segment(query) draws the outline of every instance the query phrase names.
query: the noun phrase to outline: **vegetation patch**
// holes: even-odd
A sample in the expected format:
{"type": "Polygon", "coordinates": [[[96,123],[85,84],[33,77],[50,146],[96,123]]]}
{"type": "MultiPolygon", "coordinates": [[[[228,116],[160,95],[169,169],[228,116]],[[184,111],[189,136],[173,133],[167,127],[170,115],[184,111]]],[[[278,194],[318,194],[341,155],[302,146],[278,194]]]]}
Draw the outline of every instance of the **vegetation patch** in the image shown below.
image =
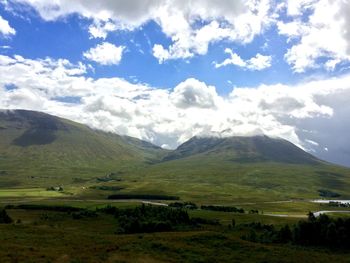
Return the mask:
{"type": "Polygon", "coordinates": [[[189,202],[172,202],[174,203],[169,203],[168,205],[169,207],[185,209],[189,209],[193,210],[198,209],[198,207],[195,203],[189,202]]]}
{"type": "Polygon", "coordinates": [[[13,140],[12,144],[18,146],[22,147],[26,147],[34,145],[44,145],[53,143],[57,137],[55,133],[56,129],[46,129],[42,130],[38,128],[31,128],[33,129],[29,129],[25,132],[19,137],[13,140]]]}
{"type": "Polygon", "coordinates": [[[176,196],[161,195],[147,194],[113,194],[115,195],[110,195],[109,194],[108,199],[116,200],[127,199],[135,199],[152,200],[179,200],[180,198],[176,196]]]}
{"type": "Polygon", "coordinates": [[[122,181],[121,177],[120,179],[121,172],[112,172],[103,177],[99,177],[95,179],[99,182],[103,182],[118,181],[122,181]]]}
{"type": "Polygon", "coordinates": [[[322,176],[328,176],[339,177],[343,177],[343,174],[338,173],[334,172],[326,171],[317,171],[316,173],[322,176]]]}
{"type": "Polygon", "coordinates": [[[350,203],[345,203],[334,201],[332,201],[328,203],[329,206],[334,207],[339,207],[348,208],[350,207],[350,203]]]}
{"type": "Polygon", "coordinates": [[[77,212],[73,212],[72,215],[73,219],[80,220],[78,219],[89,218],[94,218],[98,216],[98,214],[94,211],[89,210],[85,209],[86,210],[82,210],[77,212]]]}
{"type": "Polygon", "coordinates": [[[243,239],[255,242],[270,243],[289,243],[306,246],[321,246],[329,248],[343,248],[350,249],[350,218],[345,219],[341,218],[333,219],[322,213],[317,219],[310,211],[307,221],[303,220],[292,226],[286,225],[278,229],[273,226],[275,225],[264,225],[260,223],[253,223],[245,225],[249,230],[249,234],[242,236],[243,239]]]}
{"type": "Polygon", "coordinates": [[[55,191],[62,192],[63,191],[63,187],[59,186],[51,186],[53,187],[49,187],[45,190],[50,191],[55,191]]]}
{"type": "Polygon", "coordinates": [[[229,212],[239,213],[243,213],[245,212],[244,209],[235,207],[233,206],[223,206],[207,205],[203,205],[202,204],[201,209],[206,210],[214,211],[229,212]]]}
{"type": "Polygon", "coordinates": [[[97,210],[105,213],[114,215],[118,222],[118,233],[124,233],[128,234],[133,233],[140,233],[159,232],[179,230],[186,229],[196,226],[196,221],[191,220],[186,210],[178,209],[174,209],[166,207],[146,205],[143,205],[135,208],[123,209],[119,209],[115,207],[108,206],[104,208],[97,210]]]}
{"type": "Polygon", "coordinates": [[[319,190],[318,191],[320,196],[323,197],[327,197],[334,198],[342,196],[340,194],[329,190],[321,189],[319,190]]]}
{"type": "Polygon", "coordinates": [[[124,189],[124,187],[116,186],[92,186],[89,188],[93,189],[107,191],[118,191],[124,189]]]}
{"type": "Polygon", "coordinates": [[[91,180],[92,179],[77,178],[73,178],[72,184],[73,183],[77,183],[78,184],[85,183],[91,180]]]}
{"type": "Polygon", "coordinates": [[[13,221],[7,213],[5,209],[1,209],[0,212],[0,224],[8,224],[13,222],[13,221]]]}
{"type": "Polygon", "coordinates": [[[114,178],[104,177],[100,177],[96,179],[98,182],[104,182],[117,181],[121,181],[121,179],[119,178],[114,178]]]}
{"type": "Polygon", "coordinates": [[[20,205],[8,205],[4,208],[7,209],[16,209],[35,210],[53,211],[62,212],[76,212],[85,210],[86,209],[75,207],[67,206],[63,206],[53,205],[55,206],[49,205],[45,205],[27,204],[22,204],[20,205]]]}

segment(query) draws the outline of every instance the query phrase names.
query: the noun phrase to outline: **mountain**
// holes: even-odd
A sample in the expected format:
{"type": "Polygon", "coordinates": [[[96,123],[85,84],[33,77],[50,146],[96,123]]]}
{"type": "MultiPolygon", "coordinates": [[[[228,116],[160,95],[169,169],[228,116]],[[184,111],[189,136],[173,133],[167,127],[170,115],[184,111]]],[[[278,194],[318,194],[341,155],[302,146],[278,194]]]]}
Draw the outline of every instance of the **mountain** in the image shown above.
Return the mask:
{"type": "Polygon", "coordinates": [[[221,138],[215,137],[194,137],[181,145],[175,150],[166,155],[162,161],[166,161],[196,156],[203,156],[215,158],[223,158],[240,163],[267,162],[277,162],[293,164],[316,164],[321,162],[320,160],[291,143],[285,140],[277,138],[272,138],[265,136],[257,136],[249,137],[238,136],[234,137],[221,138]]]}
{"type": "Polygon", "coordinates": [[[213,204],[241,202],[256,202],[276,200],[331,198],[335,196],[342,198],[350,198],[350,169],[328,163],[318,159],[286,140],[264,136],[242,137],[223,138],[211,137],[194,137],[181,145],[175,150],[164,156],[161,161],[147,168],[143,173],[142,186],[141,190],[145,189],[144,185],[148,182],[148,191],[153,192],[159,189],[172,195],[180,195],[183,199],[196,201],[209,200],[213,204]]]}
{"type": "Polygon", "coordinates": [[[122,169],[124,167],[133,166],[151,161],[151,160],[160,158],[166,151],[149,143],[141,141],[137,139],[94,130],[84,125],[44,113],[24,110],[1,110],[0,115],[0,169],[3,175],[1,179],[4,179],[4,174],[12,175],[12,181],[17,177],[26,177],[31,176],[35,178],[44,177],[67,177],[76,178],[94,176],[101,176],[110,172],[122,169]]]}
{"type": "Polygon", "coordinates": [[[285,140],[264,136],[219,138],[211,137],[194,137],[172,151],[164,150],[150,143],[130,137],[94,130],[84,125],[44,113],[20,110],[0,111],[0,197],[4,195],[8,189],[16,189],[10,196],[22,197],[28,194],[36,196],[52,196],[49,190],[37,194],[38,189],[53,188],[63,186],[65,193],[59,195],[65,198],[75,197],[82,198],[104,199],[110,194],[149,194],[178,196],[183,200],[216,203],[249,202],[253,200],[282,200],[336,196],[343,198],[350,198],[350,169],[330,164],[320,160],[285,140]]]}

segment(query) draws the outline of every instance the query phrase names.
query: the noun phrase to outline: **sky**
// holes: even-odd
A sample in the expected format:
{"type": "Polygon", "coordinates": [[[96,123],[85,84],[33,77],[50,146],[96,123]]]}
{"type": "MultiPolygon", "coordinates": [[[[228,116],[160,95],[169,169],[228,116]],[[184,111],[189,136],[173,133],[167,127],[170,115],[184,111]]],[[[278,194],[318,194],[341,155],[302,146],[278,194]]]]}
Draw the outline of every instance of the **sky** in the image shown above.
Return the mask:
{"type": "Polygon", "coordinates": [[[127,0],[74,0],[0,0],[0,109],[24,109],[41,111],[83,123],[93,128],[146,140],[162,147],[172,149],[194,136],[244,136],[263,135],[284,138],[313,154],[328,161],[350,166],[350,102],[350,0],[127,0]]]}

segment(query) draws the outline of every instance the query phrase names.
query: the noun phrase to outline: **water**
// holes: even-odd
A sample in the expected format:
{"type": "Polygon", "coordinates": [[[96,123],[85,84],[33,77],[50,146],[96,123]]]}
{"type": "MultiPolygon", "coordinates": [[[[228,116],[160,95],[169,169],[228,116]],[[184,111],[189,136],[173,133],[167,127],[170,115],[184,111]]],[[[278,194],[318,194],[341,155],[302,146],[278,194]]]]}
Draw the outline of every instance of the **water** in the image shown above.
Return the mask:
{"type": "Polygon", "coordinates": [[[316,203],[329,204],[327,203],[333,202],[337,202],[343,204],[350,204],[350,200],[329,200],[321,199],[317,199],[315,200],[311,200],[311,202],[316,203]]]}
{"type": "Polygon", "coordinates": [[[339,211],[318,211],[313,213],[315,217],[317,217],[321,215],[321,214],[330,213],[350,213],[350,211],[341,211],[337,210],[339,211]]]}

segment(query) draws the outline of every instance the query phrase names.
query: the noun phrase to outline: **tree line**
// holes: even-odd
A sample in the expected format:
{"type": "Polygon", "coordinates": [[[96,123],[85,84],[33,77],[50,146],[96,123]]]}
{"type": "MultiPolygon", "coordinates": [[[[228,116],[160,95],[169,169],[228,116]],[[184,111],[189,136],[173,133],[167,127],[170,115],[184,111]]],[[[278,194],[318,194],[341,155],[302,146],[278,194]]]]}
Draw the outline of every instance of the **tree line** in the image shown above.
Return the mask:
{"type": "Polygon", "coordinates": [[[272,225],[265,225],[258,223],[253,223],[245,225],[251,230],[241,238],[255,242],[270,243],[289,243],[306,246],[320,246],[332,248],[350,248],[350,218],[345,219],[341,218],[334,219],[324,214],[316,217],[310,212],[307,220],[303,220],[292,226],[286,225],[278,229],[272,225]]]}

